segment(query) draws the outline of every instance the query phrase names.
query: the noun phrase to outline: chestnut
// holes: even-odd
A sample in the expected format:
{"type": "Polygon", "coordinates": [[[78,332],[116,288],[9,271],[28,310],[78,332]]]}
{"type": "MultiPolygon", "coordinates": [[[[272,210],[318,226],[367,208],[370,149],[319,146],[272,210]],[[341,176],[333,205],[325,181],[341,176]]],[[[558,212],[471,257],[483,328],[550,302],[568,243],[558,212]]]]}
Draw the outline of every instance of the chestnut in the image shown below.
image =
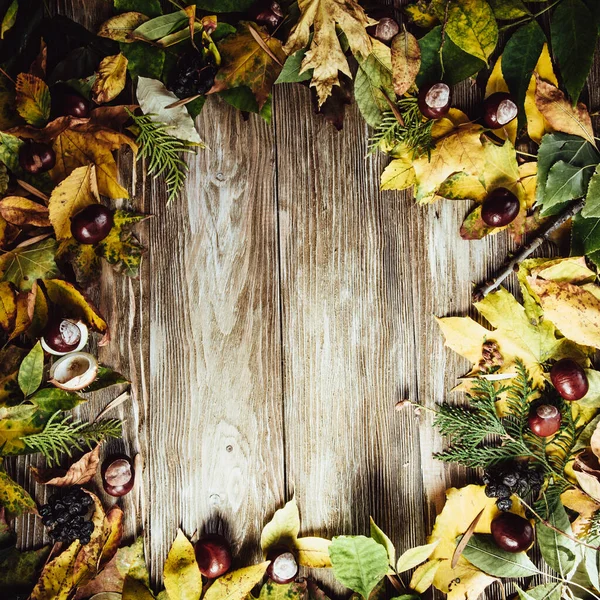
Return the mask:
{"type": "Polygon", "coordinates": [[[377,24],[367,28],[367,32],[373,37],[380,41],[380,42],[388,44],[400,32],[400,28],[396,20],[389,16],[385,16],[380,18],[377,24]]]}
{"type": "Polygon", "coordinates": [[[492,521],[491,526],[491,531],[494,541],[499,548],[508,552],[517,553],[525,550],[529,548],[533,542],[534,538],[534,532],[531,523],[525,518],[510,512],[503,512],[492,521]]]}
{"type": "Polygon", "coordinates": [[[555,405],[541,404],[531,410],[528,419],[528,424],[531,431],[539,437],[546,437],[554,435],[560,428],[562,417],[560,412],[555,405]]]}
{"type": "Polygon", "coordinates": [[[82,244],[97,244],[107,237],[114,224],[113,212],[102,204],[91,204],[83,209],[71,218],[71,232],[76,241],[82,244]]]}
{"type": "Polygon", "coordinates": [[[298,565],[295,556],[288,548],[282,547],[272,549],[268,554],[267,559],[271,561],[266,572],[268,577],[276,583],[281,584],[285,584],[293,582],[298,574],[298,565]]]}
{"type": "Polygon", "coordinates": [[[452,98],[450,87],[446,84],[442,82],[436,82],[425,86],[420,89],[418,97],[418,105],[421,112],[425,117],[432,119],[438,119],[445,116],[449,111],[452,98]]]}
{"type": "Polygon", "coordinates": [[[196,558],[201,574],[210,579],[214,579],[221,576],[227,572],[231,566],[232,560],[230,546],[226,538],[217,534],[211,534],[202,537],[195,545],[195,552],[196,558]]]}
{"type": "Polygon", "coordinates": [[[88,118],[90,111],[90,104],[85,98],[71,89],[65,86],[53,88],[51,96],[51,112],[54,117],[65,116],[70,116],[78,118],[88,118]]]}
{"type": "Polygon", "coordinates": [[[481,212],[481,217],[485,224],[491,227],[500,227],[505,226],[512,222],[517,216],[520,210],[520,204],[519,200],[514,193],[507,189],[501,187],[493,190],[483,202],[481,212]]]}
{"type": "Polygon", "coordinates": [[[51,354],[60,355],[80,350],[87,343],[88,333],[88,329],[84,322],[64,318],[57,318],[49,321],[43,332],[41,340],[43,349],[51,354]]]}
{"type": "Polygon", "coordinates": [[[491,129],[496,129],[505,126],[516,118],[519,112],[517,104],[509,93],[503,92],[496,92],[485,99],[483,104],[484,112],[484,119],[485,125],[491,129]]]}
{"type": "Polygon", "coordinates": [[[36,174],[48,171],[54,167],[56,162],[56,156],[54,150],[50,145],[40,142],[26,141],[19,150],[19,163],[22,170],[31,174],[36,174]]]}
{"type": "Polygon", "coordinates": [[[103,486],[106,493],[115,497],[120,497],[125,495],[131,491],[134,485],[135,479],[135,471],[131,460],[128,456],[122,455],[114,455],[106,458],[102,465],[101,471],[103,486]]]}
{"type": "Polygon", "coordinates": [[[284,14],[280,5],[278,2],[268,0],[259,2],[252,8],[251,17],[257,24],[265,26],[272,32],[281,24],[284,14]]]}
{"type": "Polygon", "coordinates": [[[555,363],[551,369],[550,376],[552,383],[561,397],[566,400],[571,401],[575,401],[581,399],[587,394],[589,387],[589,383],[585,371],[578,363],[571,359],[565,358],[555,363]]]}

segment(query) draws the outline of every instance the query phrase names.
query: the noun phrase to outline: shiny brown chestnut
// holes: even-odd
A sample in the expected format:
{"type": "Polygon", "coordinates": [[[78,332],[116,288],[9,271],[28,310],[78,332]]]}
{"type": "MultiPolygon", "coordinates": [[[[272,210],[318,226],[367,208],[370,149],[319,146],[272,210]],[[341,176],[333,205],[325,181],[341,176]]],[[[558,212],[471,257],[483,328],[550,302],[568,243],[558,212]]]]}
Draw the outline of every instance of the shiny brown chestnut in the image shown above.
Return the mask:
{"type": "Polygon", "coordinates": [[[22,170],[31,174],[36,174],[48,171],[54,167],[56,162],[56,156],[54,150],[50,145],[40,142],[26,141],[19,150],[19,164],[22,170]]]}
{"type": "Polygon", "coordinates": [[[214,579],[221,576],[227,572],[231,566],[232,560],[230,545],[226,538],[217,534],[211,534],[202,537],[195,545],[195,552],[196,558],[201,574],[210,579],[214,579]]]}
{"type": "Polygon", "coordinates": [[[107,237],[114,224],[113,212],[102,204],[91,204],[83,209],[71,218],[71,233],[77,242],[83,244],[97,244],[107,237]]]}
{"type": "Polygon", "coordinates": [[[66,86],[56,86],[51,93],[51,112],[54,117],[65,116],[70,116],[78,118],[88,118],[90,111],[90,103],[82,96],[66,86]]]}
{"type": "Polygon", "coordinates": [[[484,114],[484,124],[491,129],[497,129],[506,125],[515,119],[518,115],[519,110],[517,105],[510,94],[505,92],[496,92],[485,99],[483,104],[484,114]]]}
{"type": "Polygon", "coordinates": [[[286,584],[294,581],[298,574],[298,566],[295,555],[287,548],[281,546],[270,551],[266,558],[271,561],[266,572],[268,577],[276,583],[281,584],[286,584]]]}
{"type": "Polygon", "coordinates": [[[400,28],[396,20],[392,17],[388,16],[384,16],[379,19],[378,24],[367,27],[367,32],[373,37],[385,44],[389,44],[394,37],[400,32],[400,28]]]}
{"type": "Polygon", "coordinates": [[[451,89],[448,85],[442,82],[436,82],[425,86],[420,89],[418,97],[418,105],[421,112],[425,117],[432,119],[438,119],[444,117],[449,111],[452,99],[451,89]]]}
{"type": "Polygon", "coordinates": [[[541,404],[531,410],[528,419],[528,424],[531,431],[538,437],[546,437],[554,435],[560,428],[562,417],[560,412],[556,406],[545,404],[541,404]]]}
{"type": "Polygon", "coordinates": [[[251,18],[258,24],[267,27],[270,31],[274,31],[279,26],[283,20],[284,14],[280,4],[277,2],[268,0],[259,2],[254,6],[251,12],[251,18]]]}
{"type": "Polygon", "coordinates": [[[587,376],[584,370],[578,363],[571,359],[565,358],[556,362],[551,369],[550,376],[552,383],[561,397],[566,400],[571,401],[575,401],[579,400],[585,396],[589,389],[589,384],[587,376]]]}
{"type": "Polygon", "coordinates": [[[494,541],[499,548],[508,552],[515,553],[526,550],[532,545],[534,538],[534,532],[531,523],[525,518],[510,512],[503,512],[492,521],[491,526],[491,531],[494,541]]]}
{"type": "Polygon", "coordinates": [[[501,187],[493,190],[483,202],[481,210],[481,217],[485,224],[491,227],[500,227],[505,226],[512,222],[517,216],[520,210],[520,204],[519,200],[514,193],[507,189],[501,187]]]}
{"type": "Polygon", "coordinates": [[[59,353],[68,353],[76,350],[80,343],[81,339],[81,328],[73,321],[68,319],[60,318],[49,321],[43,333],[43,340],[49,348],[59,353]]]}
{"type": "Polygon", "coordinates": [[[107,457],[102,465],[101,472],[103,487],[106,493],[115,497],[120,497],[125,495],[131,491],[135,482],[135,471],[131,459],[125,455],[115,455],[107,457]]]}

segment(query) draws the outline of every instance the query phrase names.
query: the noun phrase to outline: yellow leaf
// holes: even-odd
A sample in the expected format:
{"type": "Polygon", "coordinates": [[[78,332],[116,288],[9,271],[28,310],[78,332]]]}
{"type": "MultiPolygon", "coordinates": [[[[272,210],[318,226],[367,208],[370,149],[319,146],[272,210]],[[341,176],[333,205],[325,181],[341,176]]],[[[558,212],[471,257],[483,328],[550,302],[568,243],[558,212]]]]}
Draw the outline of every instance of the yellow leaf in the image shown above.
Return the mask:
{"type": "Polygon", "coordinates": [[[50,115],[50,93],[47,84],[39,78],[29,73],[21,73],[17,76],[16,85],[16,104],[17,110],[21,116],[27,123],[36,127],[41,127],[45,125],[50,115]]]}
{"type": "Polygon", "coordinates": [[[582,103],[578,103],[575,108],[566,97],[564,93],[555,86],[542,80],[538,75],[535,96],[536,106],[553,130],[582,137],[595,146],[595,141],[591,118],[586,106],[582,103]]]}
{"type": "Polygon", "coordinates": [[[306,567],[313,568],[331,568],[331,562],[329,554],[329,548],[331,541],[323,538],[315,537],[304,537],[296,539],[295,546],[297,552],[299,564],[306,567]]]}
{"type": "Polygon", "coordinates": [[[386,167],[381,175],[381,181],[380,186],[382,190],[403,190],[412,186],[416,180],[415,173],[411,161],[407,155],[403,155],[402,157],[392,160],[386,167]]]}
{"type": "Polygon", "coordinates": [[[270,561],[265,562],[231,572],[217,579],[207,591],[202,600],[246,600],[247,595],[249,594],[254,586],[262,580],[270,561]]]}
{"type": "Polygon", "coordinates": [[[95,165],[91,164],[75,169],[53,189],[49,202],[49,217],[56,234],[58,240],[71,238],[71,218],[87,206],[100,201],[97,186],[95,165]]]}
{"type": "Polygon", "coordinates": [[[391,60],[394,90],[397,96],[402,96],[411,88],[420,69],[421,61],[421,54],[419,45],[417,40],[409,31],[404,30],[393,38],[391,46],[391,60]]]}
{"type": "Polygon", "coordinates": [[[125,87],[128,61],[126,57],[121,53],[116,55],[105,57],[100,63],[96,79],[92,88],[92,98],[98,104],[103,104],[111,101],[117,97],[125,87]]]}
{"type": "Polygon", "coordinates": [[[136,38],[133,34],[134,30],[150,18],[140,12],[126,12],[112,17],[103,23],[100,28],[97,35],[111,39],[120,42],[129,43],[134,42],[136,38]]]}
{"type": "Polygon", "coordinates": [[[11,341],[28,330],[31,324],[30,303],[31,295],[25,292],[17,294],[16,307],[17,308],[14,327],[8,341],[11,341]]]}
{"type": "Polygon", "coordinates": [[[131,576],[127,575],[124,581],[121,600],[154,600],[154,597],[147,585],[142,581],[131,576]]]}
{"type": "MultiPolygon", "coordinates": [[[[484,148],[484,168],[480,177],[485,186],[488,191],[498,187],[506,187],[513,188],[520,177],[515,149],[510,140],[505,141],[504,145],[497,145],[486,139],[483,144],[484,148]]],[[[516,194],[518,190],[513,190],[516,194]]]]}
{"type": "Polygon", "coordinates": [[[108,326],[104,320],[93,306],[78,289],[67,281],[56,279],[44,280],[44,284],[49,300],[55,305],[59,306],[67,311],[74,318],[80,318],[89,326],[93,329],[101,333],[107,332],[108,326]]]}
{"type": "Polygon", "coordinates": [[[16,304],[16,294],[10,282],[3,281],[5,282],[0,282],[0,326],[4,331],[8,332],[12,330],[16,316],[17,307],[16,304]]]}
{"type": "Polygon", "coordinates": [[[26,198],[15,196],[7,196],[0,201],[0,215],[8,222],[14,225],[19,226],[29,225],[37,227],[49,227],[50,223],[48,219],[48,209],[44,205],[26,198]]]}
{"type": "Polygon", "coordinates": [[[368,18],[361,6],[354,0],[299,0],[298,4],[301,14],[289,37],[284,49],[288,55],[308,46],[308,50],[302,62],[301,73],[313,69],[311,85],[316,91],[320,107],[330,95],[334,85],[339,85],[339,71],[352,78],[350,69],[336,31],[336,23],[346,35],[352,54],[364,60],[370,54],[372,45],[365,27],[377,23],[368,18]],[[309,47],[310,31],[312,25],[315,33],[309,47]]]}
{"type": "MultiPolygon", "coordinates": [[[[508,86],[504,79],[501,66],[502,57],[500,56],[496,62],[487,82],[485,93],[485,99],[496,92],[509,92],[508,86]]],[[[515,145],[518,125],[517,119],[513,119],[506,126],[493,130],[494,134],[501,139],[509,139],[515,145]]]]}
{"type": "Polygon", "coordinates": [[[177,535],[170,549],[164,565],[164,584],[170,600],[199,600],[202,590],[202,577],[198,567],[193,546],[180,529],[178,529],[177,535]]]}
{"type": "Polygon", "coordinates": [[[450,560],[443,560],[436,572],[433,583],[434,587],[446,594],[446,600],[477,600],[490,585],[499,579],[481,571],[467,563],[465,564],[461,562],[453,569],[450,560]]]}
{"type": "MultiPolygon", "coordinates": [[[[535,102],[537,84],[536,77],[532,75],[526,94],[524,105],[527,121],[528,136],[539,145],[544,134],[550,131],[550,127],[539,110],[535,102]]],[[[558,82],[555,74],[553,70],[552,63],[547,44],[544,44],[542,51],[535,69],[535,71],[540,78],[551,83],[558,87],[558,82]]]]}
{"type": "Polygon", "coordinates": [[[300,520],[299,513],[296,501],[294,497],[281,508],[276,511],[271,520],[263,529],[261,536],[261,548],[265,556],[269,549],[278,545],[286,545],[295,543],[300,529],[300,520]]]}
{"type": "Polygon", "coordinates": [[[436,560],[430,560],[419,566],[412,575],[409,586],[410,588],[420,594],[424,593],[433,583],[435,575],[442,561],[436,560]]]}
{"type": "Polygon", "coordinates": [[[571,524],[574,535],[580,537],[587,534],[592,517],[600,508],[600,503],[596,501],[586,494],[581,490],[577,488],[573,488],[564,492],[561,496],[561,502],[567,508],[575,512],[579,515],[571,524]]]}
{"type": "Polygon", "coordinates": [[[31,513],[36,511],[36,504],[29,494],[6,473],[0,470],[0,506],[7,510],[11,516],[19,516],[26,513],[31,513]]]}
{"type": "Polygon", "coordinates": [[[452,174],[463,171],[475,176],[483,170],[485,157],[481,140],[482,126],[470,124],[455,129],[443,137],[437,140],[435,148],[431,151],[431,160],[426,156],[421,157],[413,162],[417,185],[415,197],[419,202],[426,202],[434,196],[439,186],[452,174]]]}
{"type": "Polygon", "coordinates": [[[463,172],[459,172],[452,175],[445,180],[439,188],[437,193],[442,197],[448,199],[467,199],[479,202],[483,201],[487,194],[487,190],[481,182],[478,177],[463,172]]]}
{"type": "Polygon", "coordinates": [[[30,600],[66,600],[70,595],[75,585],[73,577],[73,568],[75,560],[81,547],[80,541],[75,541],[63,552],[50,562],[46,564],[35,587],[31,593],[30,600]]]}

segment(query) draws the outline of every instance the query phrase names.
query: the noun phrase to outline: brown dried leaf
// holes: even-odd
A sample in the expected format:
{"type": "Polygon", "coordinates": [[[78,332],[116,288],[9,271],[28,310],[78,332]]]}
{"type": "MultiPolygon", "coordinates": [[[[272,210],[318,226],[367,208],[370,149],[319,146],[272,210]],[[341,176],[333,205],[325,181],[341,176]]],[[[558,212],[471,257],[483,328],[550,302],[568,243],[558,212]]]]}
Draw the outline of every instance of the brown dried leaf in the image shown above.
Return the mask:
{"type": "Polygon", "coordinates": [[[91,480],[97,472],[99,461],[100,443],[95,449],[85,454],[77,461],[70,466],[68,470],[60,469],[47,469],[30,467],[33,475],[37,482],[44,485],[49,485],[59,487],[64,487],[84,484],[91,480]]]}
{"type": "Polygon", "coordinates": [[[600,502],[600,464],[596,455],[590,450],[585,450],[577,456],[573,464],[573,470],[577,480],[582,490],[595,501],[600,502]]]}
{"type": "Polygon", "coordinates": [[[38,203],[23,197],[15,196],[8,196],[0,201],[0,215],[8,222],[17,226],[23,226],[28,225],[38,227],[50,227],[50,222],[48,216],[48,208],[38,203]]]}
{"type": "Polygon", "coordinates": [[[414,83],[417,75],[420,69],[421,61],[421,54],[419,45],[417,39],[412,34],[405,30],[394,37],[391,44],[391,58],[394,90],[397,95],[401,96],[407,92],[414,83]]]}

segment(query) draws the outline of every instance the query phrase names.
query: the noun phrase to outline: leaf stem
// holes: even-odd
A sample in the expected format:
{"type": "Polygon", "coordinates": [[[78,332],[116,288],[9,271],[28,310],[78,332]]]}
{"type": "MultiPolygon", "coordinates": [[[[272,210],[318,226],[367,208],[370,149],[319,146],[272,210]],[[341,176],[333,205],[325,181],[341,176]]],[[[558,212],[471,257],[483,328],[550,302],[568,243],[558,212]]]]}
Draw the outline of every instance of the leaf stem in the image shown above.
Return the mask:
{"type": "Polygon", "coordinates": [[[524,23],[528,23],[533,20],[542,15],[551,9],[563,0],[555,0],[554,2],[542,10],[537,13],[535,13],[518,21],[511,23],[499,28],[498,32],[501,32],[509,29],[512,27],[520,25],[524,23]]]}
{"type": "Polygon", "coordinates": [[[582,198],[571,204],[569,208],[556,218],[548,228],[534,239],[531,243],[522,248],[502,269],[492,280],[478,287],[473,294],[473,301],[480,301],[489,293],[498,288],[509,276],[517,268],[520,263],[528,257],[547,240],[549,235],[555,231],[576,214],[580,212],[585,203],[585,199],[582,198]]]}

